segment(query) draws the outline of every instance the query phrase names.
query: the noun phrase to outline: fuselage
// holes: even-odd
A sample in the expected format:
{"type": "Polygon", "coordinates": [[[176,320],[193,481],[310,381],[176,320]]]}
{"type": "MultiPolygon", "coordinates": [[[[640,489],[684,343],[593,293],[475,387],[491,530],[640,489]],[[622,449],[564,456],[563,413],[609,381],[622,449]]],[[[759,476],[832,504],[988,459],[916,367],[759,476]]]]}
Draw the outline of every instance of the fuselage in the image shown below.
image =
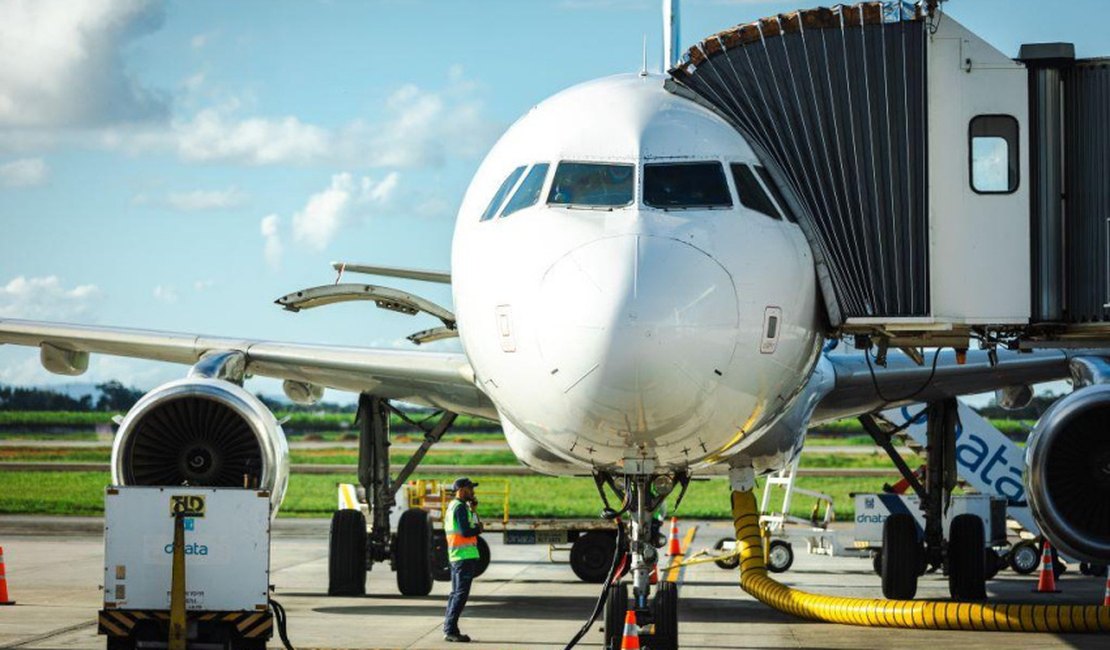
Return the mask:
{"type": "Polygon", "coordinates": [[[812,254],[801,230],[790,218],[782,195],[740,133],[711,111],[666,91],[660,75],[621,75],[581,84],[551,97],[518,120],[494,146],[476,173],[459,210],[453,244],[452,279],[459,334],[477,381],[497,407],[510,444],[519,453],[535,447],[579,467],[620,468],[641,460],[658,469],[677,469],[718,461],[740,451],[787,410],[811,373],[819,351],[817,292],[812,254]]]}

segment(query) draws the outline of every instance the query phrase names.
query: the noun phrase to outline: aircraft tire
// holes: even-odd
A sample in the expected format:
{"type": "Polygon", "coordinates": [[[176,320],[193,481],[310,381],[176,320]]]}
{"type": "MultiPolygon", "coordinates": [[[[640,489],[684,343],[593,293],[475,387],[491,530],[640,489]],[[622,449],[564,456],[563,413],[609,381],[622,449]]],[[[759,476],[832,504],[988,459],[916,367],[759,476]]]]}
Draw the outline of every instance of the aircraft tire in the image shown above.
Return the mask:
{"type": "Polygon", "coordinates": [[[655,625],[655,633],[650,642],[650,647],[654,650],[678,650],[678,597],[677,584],[670,582],[661,582],[655,597],[654,607],[655,625]]]}
{"type": "Polygon", "coordinates": [[[339,510],[333,513],[329,534],[328,596],[364,596],[367,576],[367,540],[366,521],[362,512],[357,510],[339,510]]]}
{"type": "Polygon", "coordinates": [[[896,600],[912,600],[916,594],[918,581],[921,571],[923,549],[917,534],[917,527],[912,515],[904,513],[896,513],[888,516],[883,525],[883,540],[881,556],[881,570],[882,591],[885,598],[896,600]]]}
{"type": "Polygon", "coordinates": [[[432,525],[427,512],[421,509],[412,508],[402,513],[398,527],[393,560],[397,583],[400,593],[407,596],[425,596],[429,594],[433,586],[432,553],[432,525]]]}
{"type": "Polygon", "coordinates": [[[604,650],[619,650],[621,645],[625,616],[628,606],[628,587],[626,582],[609,585],[604,613],[604,650]]]}
{"type": "Polygon", "coordinates": [[[971,514],[963,514],[954,517],[950,525],[947,552],[948,581],[950,593],[953,599],[960,601],[972,601],[986,599],[985,583],[986,575],[984,547],[985,543],[982,520],[978,516],[971,514]]]}

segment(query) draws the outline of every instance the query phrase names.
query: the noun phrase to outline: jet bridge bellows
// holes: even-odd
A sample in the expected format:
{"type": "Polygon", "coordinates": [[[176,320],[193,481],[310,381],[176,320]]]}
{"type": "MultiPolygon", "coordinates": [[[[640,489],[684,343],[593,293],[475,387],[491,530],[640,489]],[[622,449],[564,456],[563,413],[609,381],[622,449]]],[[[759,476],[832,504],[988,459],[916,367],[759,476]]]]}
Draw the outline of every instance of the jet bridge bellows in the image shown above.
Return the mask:
{"type": "Polygon", "coordinates": [[[739,26],[711,36],[689,51],[688,62],[672,71],[672,77],[727,116],[764,155],[774,161],[782,180],[802,203],[801,218],[828,274],[821,279],[837,298],[831,309],[845,316],[924,316],[929,314],[927,213],[925,24],[920,14],[870,4],[795,12],[739,26]]]}
{"type": "Polygon", "coordinates": [[[671,72],[667,89],[712,108],[745,136],[784,192],[810,242],[830,323],[837,332],[878,334],[899,345],[940,344],[959,346],[971,336],[1042,342],[1077,336],[1110,340],[1110,150],[1110,59],[1076,60],[1068,44],[1025,45],[1018,61],[1002,53],[947,15],[905,2],[869,2],[776,15],[721,31],[697,43],[671,72]]]}

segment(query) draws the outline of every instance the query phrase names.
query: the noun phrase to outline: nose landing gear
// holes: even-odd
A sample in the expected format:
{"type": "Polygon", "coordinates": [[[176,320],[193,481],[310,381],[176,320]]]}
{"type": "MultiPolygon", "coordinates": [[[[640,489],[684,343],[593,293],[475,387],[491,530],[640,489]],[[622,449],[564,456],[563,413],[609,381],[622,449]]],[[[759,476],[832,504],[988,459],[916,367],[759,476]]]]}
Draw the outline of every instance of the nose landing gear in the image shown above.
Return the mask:
{"type": "Polygon", "coordinates": [[[599,491],[604,480],[622,497],[622,511],[613,511],[607,504],[605,515],[615,517],[627,512],[628,546],[623,564],[631,578],[631,594],[620,573],[607,589],[604,622],[605,646],[606,650],[620,650],[626,611],[634,611],[642,645],[657,650],[678,650],[678,596],[677,585],[659,574],[659,550],[665,543],[656,514],[677,483],[681,484],[680,502],[689,481],[685,475],[670,476],[666,475],[637,474],[626,476],[623,490],[619,490],[611,477],[598,478],[599,491]],[[655,575],[659,576],[657,587],[652,594],[655,575]]]}

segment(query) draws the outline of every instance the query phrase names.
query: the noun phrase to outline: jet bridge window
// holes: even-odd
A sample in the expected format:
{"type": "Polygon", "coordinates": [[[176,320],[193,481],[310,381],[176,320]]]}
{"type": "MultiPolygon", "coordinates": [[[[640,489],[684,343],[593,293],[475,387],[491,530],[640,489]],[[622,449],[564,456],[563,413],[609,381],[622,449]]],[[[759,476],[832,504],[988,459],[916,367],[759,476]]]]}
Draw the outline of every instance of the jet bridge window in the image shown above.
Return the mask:
{"type": "Polygon", "coordinates": [[[781,220],[782,216],[761,185],[751,167],[745,164],[733,163],[731,169],[741,204],[750,209],[754,210],[772,218],[781,220]]]}
{"type": "Polygon", "coordinates": [[[719,162],[698,162],[696,163],[653,163],[644,165],[644,178],[643,201],[645,205],[664,209],[725,208],[733,206],[723,168],[719,162]]]}
{"type": "Polygon", "coordinates": [[[513,170],[503,182],[493,197],[490,203],[481,217],[480,221],[485,221],[494,217],[497,213],[509,192],[515,185],[518,180],[525,169],[525,166],[520,166],[513,170]]]}
{"type": "Polygon", "coordinates": [[[549,167],[547,162],[533,166],[501,213],[501,217],[505,217],[515,212],[536,204],[539,199],[549,167]]]}
{"type": "Polygon", "coordinates": [[[611,164],[572,162],[560,162],[557,167],[547,201],[550,205],[561,205],[569,207],[600,208],[612,209],[632,204],[634,184],[634,164],[611,164]]]}
{"type": "Polygon", "coordinates": [[[973,118],[969,126],[969,159],[971,188],[976,192],[982,194],[1007,194],[1016,191],[1019,181],[1019,154],[1018,145],[1019,129],[1017,120],[1013,116],[1003,115],[981,115],[973,118]]]}

